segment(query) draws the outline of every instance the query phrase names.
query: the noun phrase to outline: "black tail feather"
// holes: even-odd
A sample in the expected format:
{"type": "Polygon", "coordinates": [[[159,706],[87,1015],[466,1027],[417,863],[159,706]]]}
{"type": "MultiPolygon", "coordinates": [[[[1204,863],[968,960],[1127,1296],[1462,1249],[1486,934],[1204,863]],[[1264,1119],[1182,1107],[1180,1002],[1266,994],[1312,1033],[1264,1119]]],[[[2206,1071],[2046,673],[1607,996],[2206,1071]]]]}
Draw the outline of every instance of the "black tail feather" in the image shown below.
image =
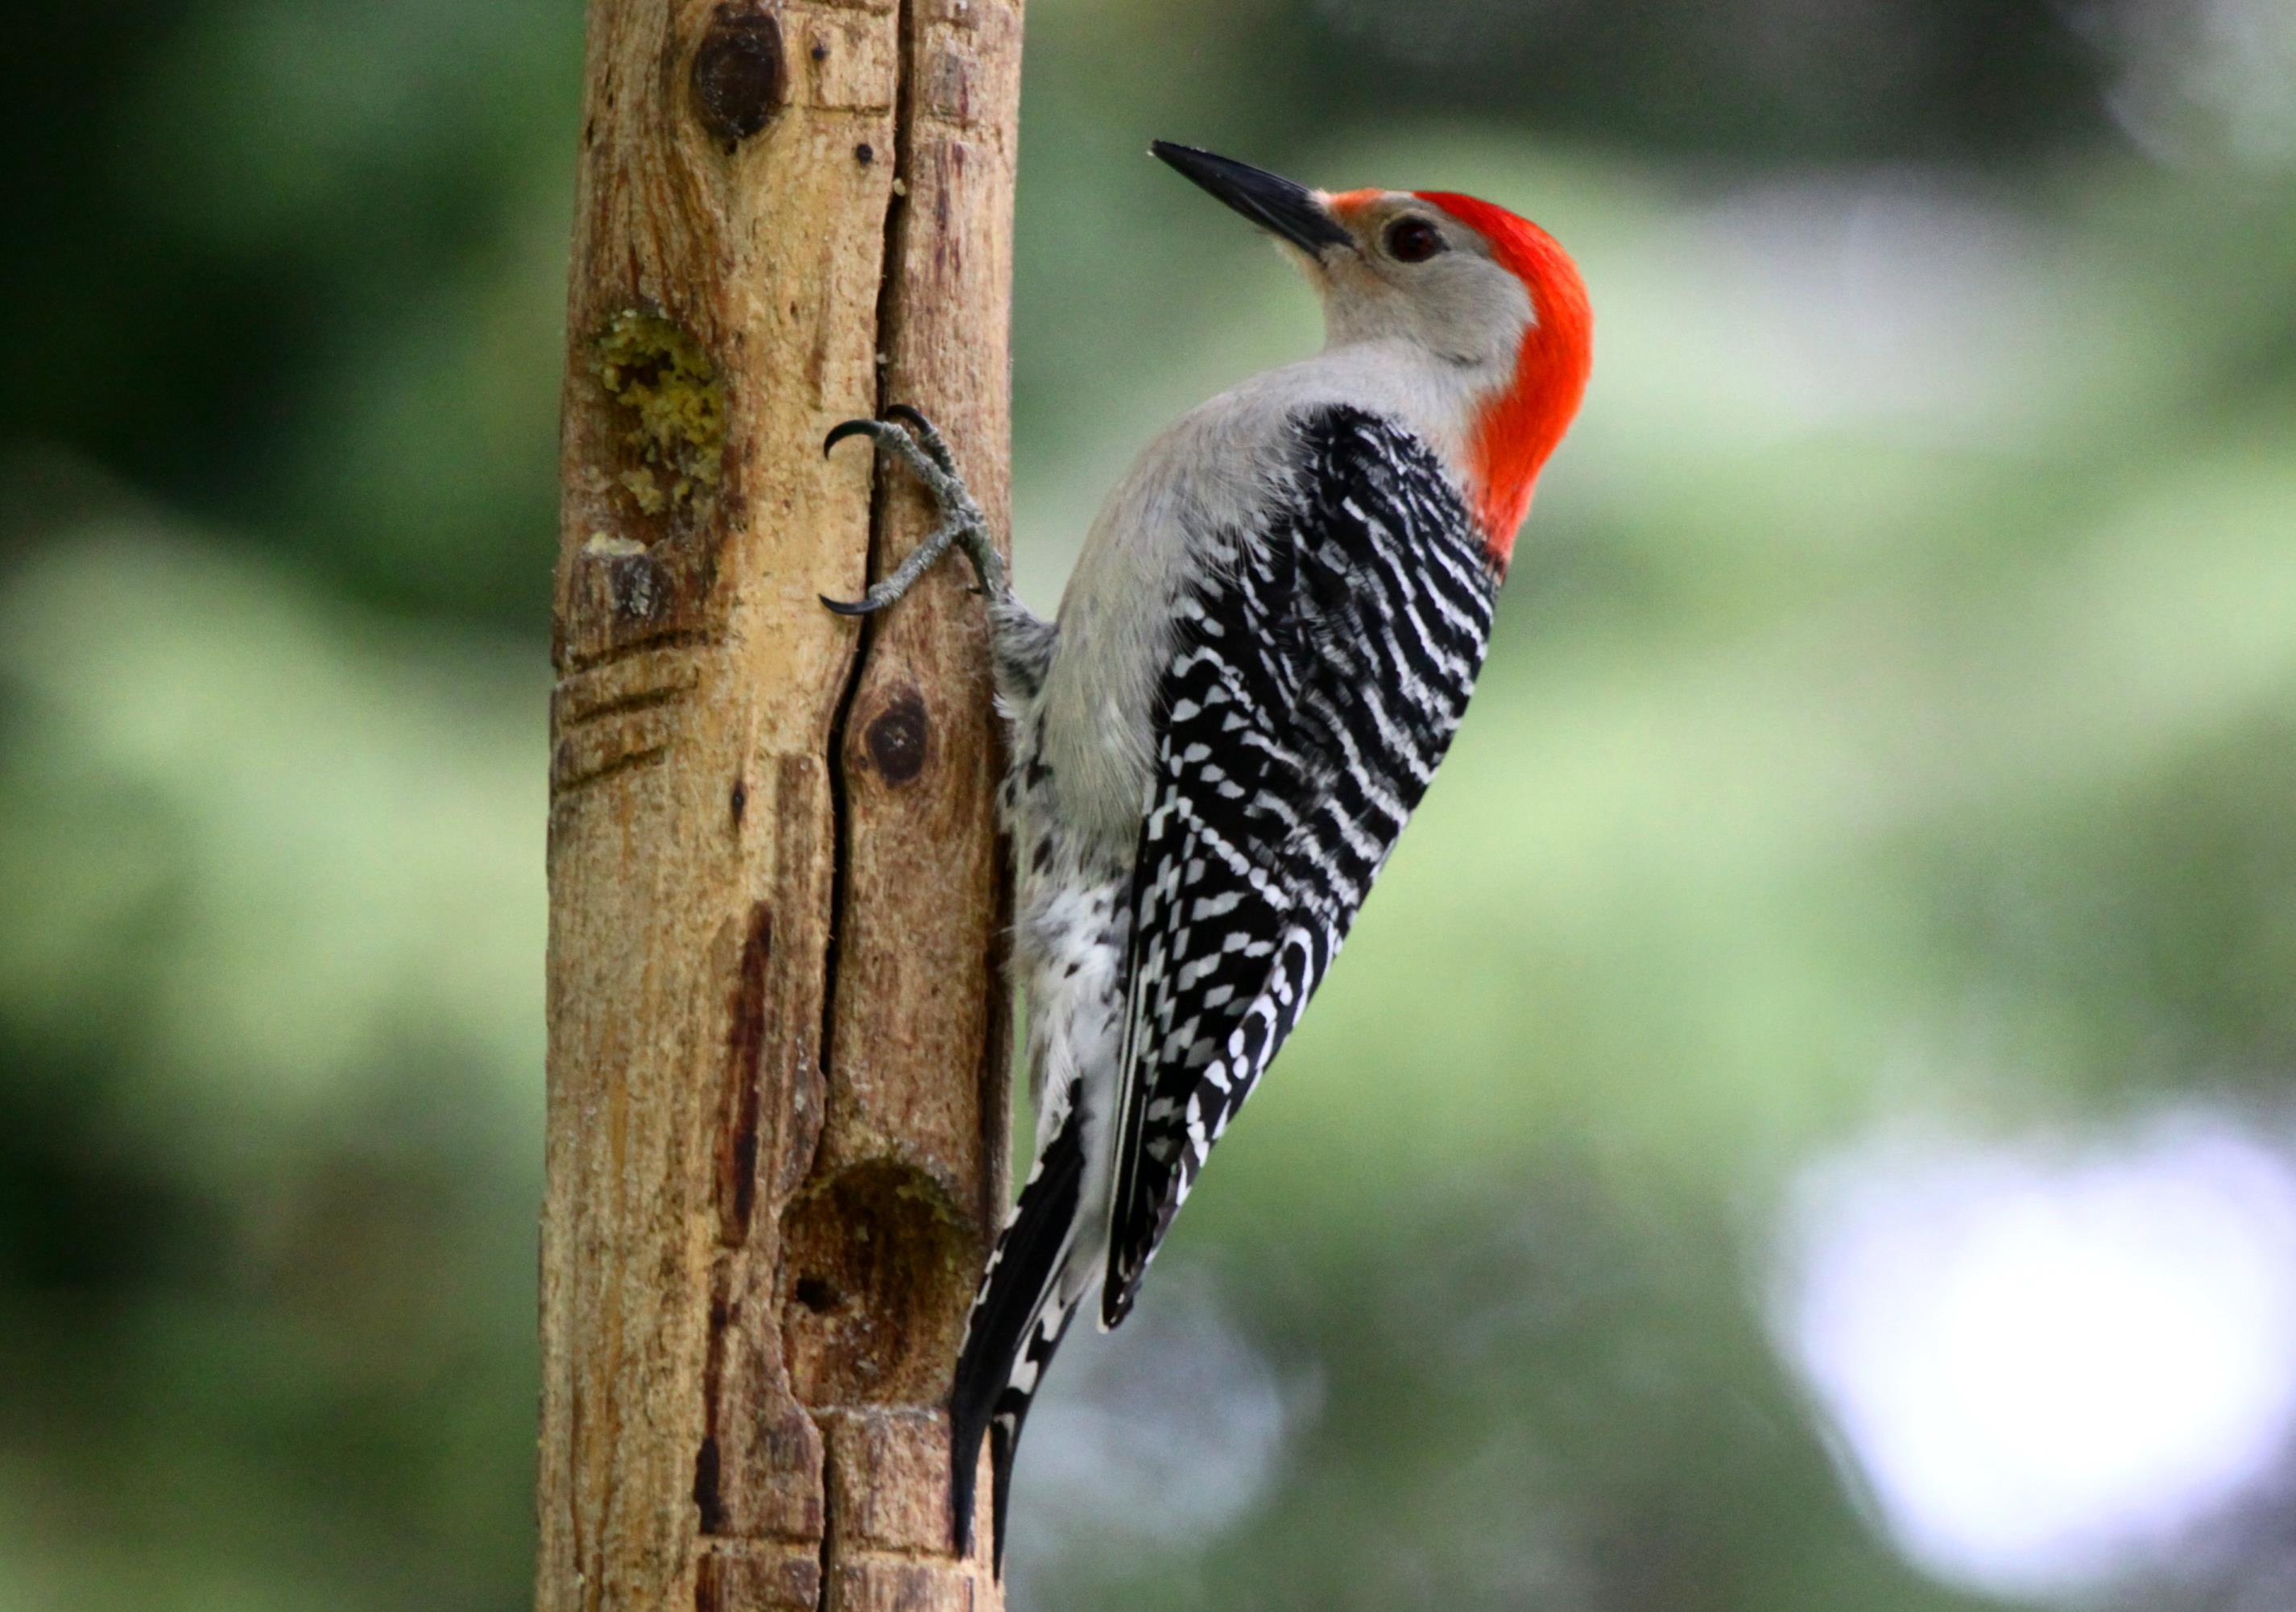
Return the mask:
{"type": "Polygon", "coordinates": [[[984,1436],[991,1438],[994,1570],[1001,1572],[1012,1462],[1031,1395],[1065,1328],[1067,1315],[1058,1317],[1048,1337],[1030,1346],[1072,1240],[1081,1199],[1084,1150],[1072,1115],[1044,1151],[997,1245],[972,1314],[957,1367],[951,1404],[951,1435],[953,1537],[959,1552],[972,1550],[979,1449],[984,1436]],[[1014,1383],[1015,1369],[1025,1348],[1034,1366],[1025,1388],[1014,1383]]]}
{"type": "Polygon", "coordinates": [[[993,1523],[992,1575],[1001,1580],[1012,1475],[1021,1423],[1025,1419],[1027,1405],[1025,1399],[1011,1420],[999,1419],[992,1424],[989,1438],[991,1454],[993,1523]]]}

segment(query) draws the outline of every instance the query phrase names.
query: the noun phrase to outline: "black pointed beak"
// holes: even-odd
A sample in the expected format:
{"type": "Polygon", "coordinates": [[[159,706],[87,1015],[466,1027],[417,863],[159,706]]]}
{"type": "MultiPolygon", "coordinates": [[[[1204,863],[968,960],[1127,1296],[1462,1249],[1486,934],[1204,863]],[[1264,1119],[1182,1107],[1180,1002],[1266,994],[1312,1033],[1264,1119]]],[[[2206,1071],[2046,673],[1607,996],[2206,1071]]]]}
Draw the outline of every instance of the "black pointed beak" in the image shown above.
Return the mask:
{"type": "Polygon", "coordinates": [[[1152,143],[1152,153],[1223,202],[1283,240],[1316,258],[1332,246],[1352,245],[1352,238],[1312,192],[1303,186],[1269,172],[1203,151],[1159,140],[1152,143]]]}

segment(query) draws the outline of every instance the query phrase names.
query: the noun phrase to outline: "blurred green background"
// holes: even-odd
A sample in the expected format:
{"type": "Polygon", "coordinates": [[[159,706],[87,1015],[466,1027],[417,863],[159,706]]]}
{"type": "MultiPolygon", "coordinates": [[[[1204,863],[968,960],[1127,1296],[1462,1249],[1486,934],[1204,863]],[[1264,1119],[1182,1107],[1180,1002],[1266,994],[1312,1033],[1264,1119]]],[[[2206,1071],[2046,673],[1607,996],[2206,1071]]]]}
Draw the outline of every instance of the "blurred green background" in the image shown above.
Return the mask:
{"type": "MultiPolygon", "coordinates": [[[[1194,141],[1325,184],[1465,189],[1538,217],[1578,256],[1597,307],[1597,377],[1525,534],[1476,710],[1307,1025],[1184,1216],[1133,1325],[1067,1351],[1024,1454],[1013,1530],[1015,1608],[1535,1607],[1563,1612],[1939,1612],[2039,1602],[2273,1612],[2296,1608],[2296,6],[2256,0],[1035,0],[1029,19],[1018,233],[1016,535],[1024,592],[1047,610],[1100,490],[1178,409],[1316,340],[1310,299],[1250,232],[1143,155],[1152,135],[1194,141]]],[[[32,3],[13,12],[0,484],[0,1608],[515,1608],[529,1593],[548,577],[580,8],[536,0],[154,0],[130,9],[32,3]]]]}

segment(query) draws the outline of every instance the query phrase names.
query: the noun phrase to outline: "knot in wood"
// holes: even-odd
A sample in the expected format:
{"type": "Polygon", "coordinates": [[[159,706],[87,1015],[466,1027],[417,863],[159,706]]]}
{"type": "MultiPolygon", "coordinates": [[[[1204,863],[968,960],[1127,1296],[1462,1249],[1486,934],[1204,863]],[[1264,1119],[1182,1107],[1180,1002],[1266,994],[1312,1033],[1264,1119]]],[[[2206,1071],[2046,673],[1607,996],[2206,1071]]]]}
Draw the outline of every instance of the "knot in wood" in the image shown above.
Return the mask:
{"type": "Polygon", "coordinates": [[[762,128],[787,99],[787,70],[781,33],[774,15],[749,4],[720,4],[693,56],[688,78],[696,115],[713,138],[728,152],[762,128]]]}
{"type": "Polygon", "coordinates": [[[929,752],[931,734],[929,716],[922,697],[913,689],[904,688],[896,692],[885,708],[866,726],[865,742],[871,763],[889,784],[903,785],[915,779],[923,769],[929,752]]]}

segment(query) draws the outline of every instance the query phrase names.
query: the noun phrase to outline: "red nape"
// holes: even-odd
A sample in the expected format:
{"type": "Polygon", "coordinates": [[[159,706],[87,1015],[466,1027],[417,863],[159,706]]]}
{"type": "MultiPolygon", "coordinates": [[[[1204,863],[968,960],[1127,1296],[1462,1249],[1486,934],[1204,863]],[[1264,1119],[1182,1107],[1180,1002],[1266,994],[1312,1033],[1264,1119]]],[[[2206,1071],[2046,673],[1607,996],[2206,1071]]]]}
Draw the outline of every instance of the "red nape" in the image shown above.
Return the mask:
{"type": "Polygon", "coordinates": [[[1522,340],[1512,384],[1486,404],[1470,448],[1477,513],[1493,564],[1505,570],[1540,471],[1569,427],[1583,396],[1591,369],[1591,307],[1573,261],[1546,231],[1501,207],[1459,193],[1421,192],[1419,197],[1477,231],[1489,245],[1496,259],[1522,280],[1530,296],[1535,316],[1522,340]]]}

